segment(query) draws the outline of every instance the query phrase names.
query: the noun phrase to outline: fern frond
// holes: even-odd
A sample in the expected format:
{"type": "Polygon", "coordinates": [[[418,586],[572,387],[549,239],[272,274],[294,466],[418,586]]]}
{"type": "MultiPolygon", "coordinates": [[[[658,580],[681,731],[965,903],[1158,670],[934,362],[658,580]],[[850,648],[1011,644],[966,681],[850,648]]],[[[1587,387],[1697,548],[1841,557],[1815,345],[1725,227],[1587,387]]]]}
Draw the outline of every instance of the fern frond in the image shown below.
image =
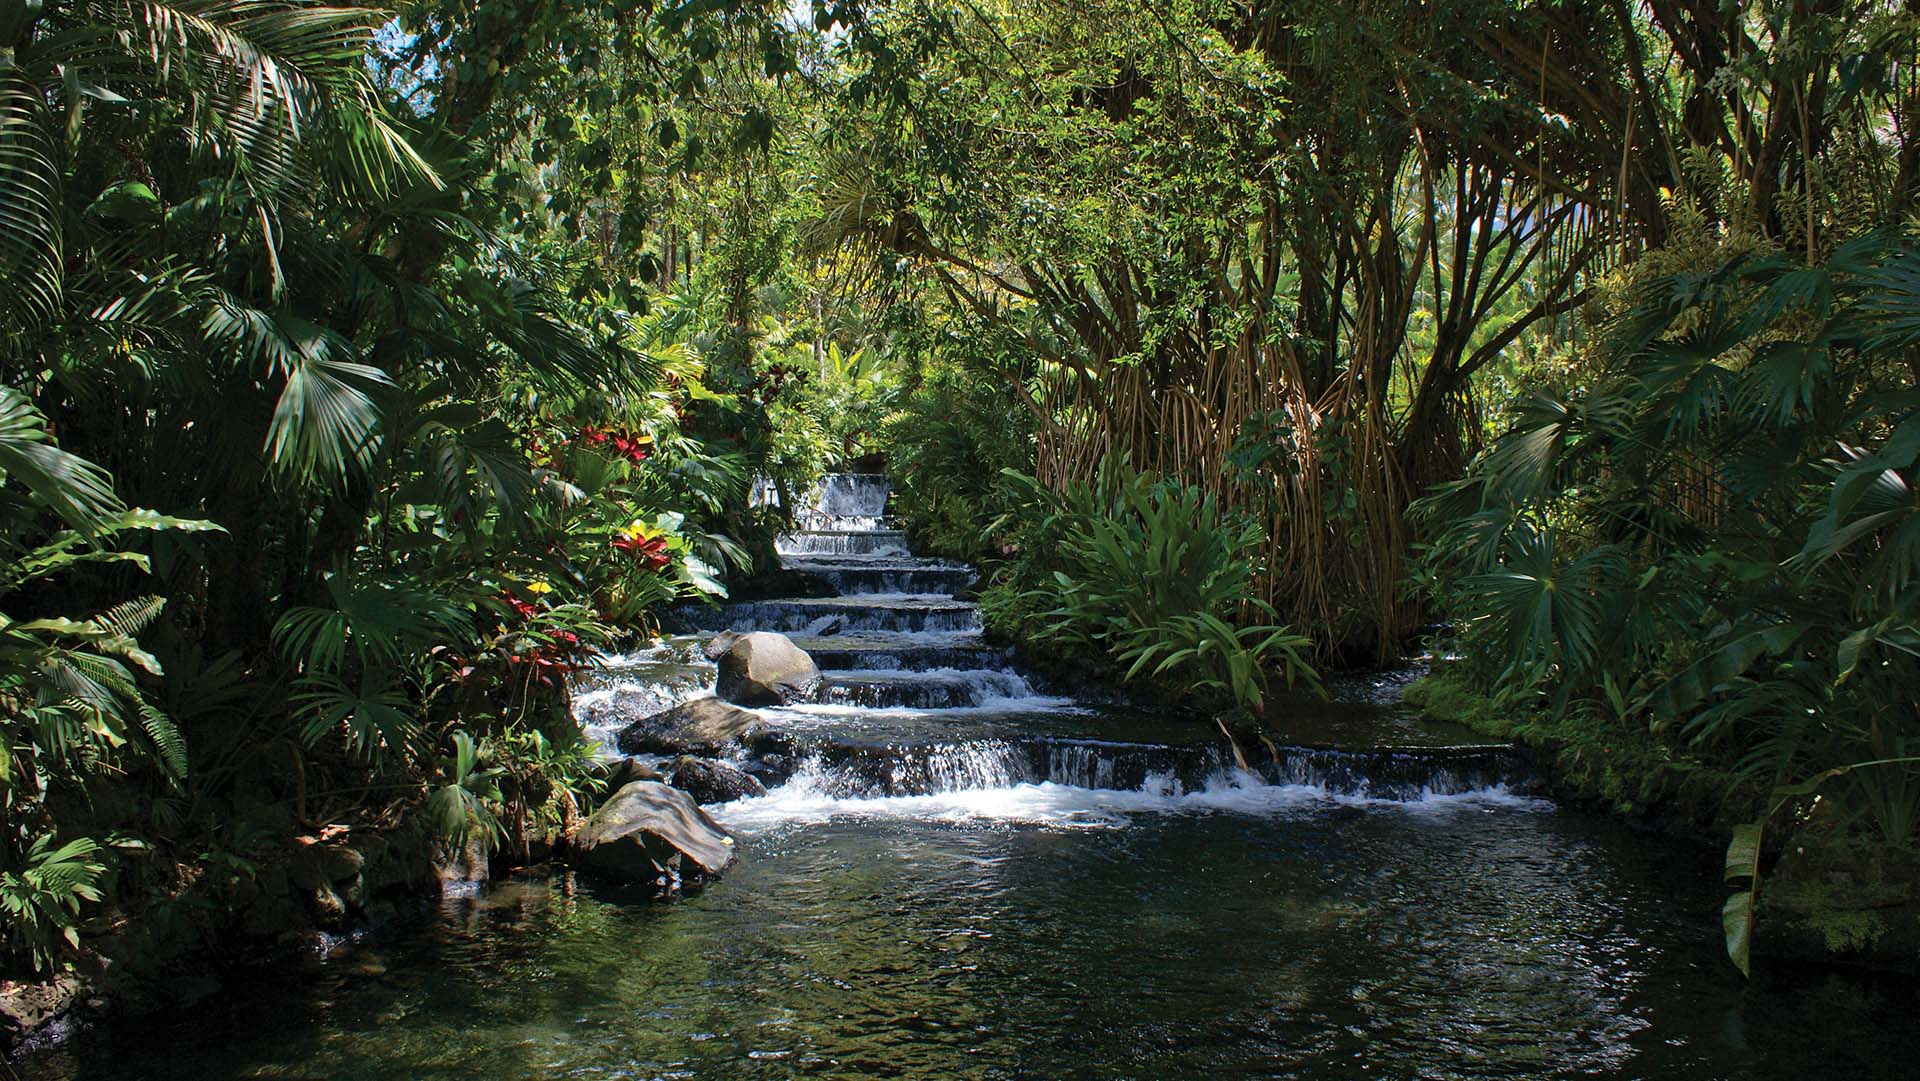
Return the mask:
{"type": "Polygon", "coordinates": [[[158,596],[148,596],[128,601],[114,606],[95,618],[95,622],[112,634],[129,638],[135,637],[157,620],[166,605],[166,598],[158,596]]]}

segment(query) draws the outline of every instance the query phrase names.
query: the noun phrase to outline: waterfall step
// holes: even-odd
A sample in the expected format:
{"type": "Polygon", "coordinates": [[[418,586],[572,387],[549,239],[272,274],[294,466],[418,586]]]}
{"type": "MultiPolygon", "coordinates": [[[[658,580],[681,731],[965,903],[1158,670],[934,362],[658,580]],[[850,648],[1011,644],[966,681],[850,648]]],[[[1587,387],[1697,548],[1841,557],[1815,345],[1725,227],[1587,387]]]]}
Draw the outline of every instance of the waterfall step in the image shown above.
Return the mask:
{"type": "Polygon", "coordinates": [[[821,578],[841,595],[888,594],[952,594],[973,584],[978,576],[971,568],[957,564],[943,564],[938,561],[815,560],[794,558],[782,561],[785,570],[810,574],[821,578]]]}
{"type": "Polygon", "coordinates": [[[936,669],[982,670],[996,672],[1010,670],[1010,651],[1003,647],[990,645],[977,634],[903,636],[848,634],[825,637],[794,636],[795,643],[809,654],[823,672],[851,671],[924,671],[936,669]]]}
{"type": "Polygon", "coordinates": [[[775,549],[780,556],[875,555],[909,556],[906,534],[903,530],[876,529],[837,529],[795,532],[776,538],[775,549]]]}
{"type": "Polygon", "coordinates": [[[981,707],[992,702],[1034,698],[1034,692],[1024,679],[1011,672],[949,669],[913,671],[891,670],[858,670],[830,672],[815,698],[819,703],[873,708],[958,709],[981,707]]]}
{"type": "Polygon", "coordinates": [[[942,594],[869,594],[823,598],[796,598],[736,603],[717,608],[691,608],[679,610],[686,623],[698,630],[804,632],[816,636],[847,632],[956,633],[977,633],[982,629],[977,606],[942,594]]]}
{"type": "Polygon", "coordinates": [[[807,569],[822,566],[850,569],[875,568],[964,570],[977,573],[971,565],[932,557],[917,556],[897,551],[884,551],[868,553],[829,553],[789,554],[781,556],[781,565],[785,568],[807,569]]]}
{"type": "Polygon", "coordinates": [[[899,524],[895,519],[885,516],[850,515],[832,515],[814,514],[805,519],[806,532],[821,534],[867,533],[887,531],[899,531],[899,524]]]}
{"type": "MultiPolygon", "coordinates": [[[[1196,791],[1237,769],[1218,742],[1173,745],[1009,734],[1002,737],[909,743],[882,742],[854,731],[803,736],[802,772],[815,788],[838,798],[899,796],[1046,783],[1098,789],[1133,790],[1148,788],[1196,791]]],[[[1464,748],[1361,752],[1282,747],[1248,761],[1251,777],[1265,784],[1306,786],[1333,794],[1404,800],[1500,787],[1527,788],[1531,778],[1523,760],[1510,748],[1464,748]]]]}

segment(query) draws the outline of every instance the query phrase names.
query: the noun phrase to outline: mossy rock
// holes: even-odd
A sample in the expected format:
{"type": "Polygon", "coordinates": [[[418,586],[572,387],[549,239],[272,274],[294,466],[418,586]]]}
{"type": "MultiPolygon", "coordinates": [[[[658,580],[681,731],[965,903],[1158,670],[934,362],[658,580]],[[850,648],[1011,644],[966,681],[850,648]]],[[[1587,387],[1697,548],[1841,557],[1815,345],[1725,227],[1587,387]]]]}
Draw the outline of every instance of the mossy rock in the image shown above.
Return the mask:
{"type": "Polygon", "coordinates": [[[664,886],[677,885],[677,878],[693,879],[717,875],[736,858],[733,839],[684,792],[658,782],[638,781],[625,786],[584,823],[573,840],[577,859],[587,868],[630,883],[664,886]]]}
{"type": "Polygon", "coordinates": [[[1756,947],[1763,955],[1845,962],[1920,972],[1920,854],[1911,848],[1883,845],[1839,827],[1825,828],[1818,824],[1792,835],[1762,884],[1756,947]]]}

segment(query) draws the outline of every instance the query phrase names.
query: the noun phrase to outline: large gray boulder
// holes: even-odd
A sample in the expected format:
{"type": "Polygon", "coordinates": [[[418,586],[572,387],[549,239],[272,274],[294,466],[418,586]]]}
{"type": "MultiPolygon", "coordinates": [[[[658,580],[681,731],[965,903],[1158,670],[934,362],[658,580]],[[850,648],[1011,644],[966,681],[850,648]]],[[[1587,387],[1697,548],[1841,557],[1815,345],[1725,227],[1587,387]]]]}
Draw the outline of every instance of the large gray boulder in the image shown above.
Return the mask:
{"type": "Polygon", "coordinates": [[[718,665],[717,696],[725,700],[745,706],[777,706],[810,699],[823,679],[813,660],[784,634],[763,631],[744,634],[724,632],[708,643],[705,652],[718,665]]]}
{"type": "Polygon", "coordinates": [[[619,733],[616,746],[625,754],[692,755],[703,757],[728,757],[743,748],[757,754],[790,753],[795,743],[791,734],[756,714],[710,696],[691,700],[673,708],[632,723],[619,733]]]}
{"type": "Polygon", "coordinates": [[[630,882],[671,888],[681,881],[717,875],[736,858],[732,838],[684,792],[659,782],[637,781],[623,787],[582,825],[573,841],[577,858],[585,867],[630,882]]]}

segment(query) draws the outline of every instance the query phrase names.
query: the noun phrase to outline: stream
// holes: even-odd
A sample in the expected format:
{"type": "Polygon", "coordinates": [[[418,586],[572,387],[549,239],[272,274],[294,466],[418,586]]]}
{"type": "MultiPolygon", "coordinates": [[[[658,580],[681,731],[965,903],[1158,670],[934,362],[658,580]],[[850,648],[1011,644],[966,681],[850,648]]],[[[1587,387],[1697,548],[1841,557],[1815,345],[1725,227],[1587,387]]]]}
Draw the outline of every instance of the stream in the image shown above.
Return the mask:
{"type": "Polygon", "coordinates": [[[1210,727],[1132,706],[1048,693],[982,637],[969,567],[915,556],[886,518],[884,478],[833,476],[780,551],[788,566],[824,577],[838,596],[750,602],[686,614],[695,631],[611,661],[579,690],[575,710],[596,739],[713,686],[698,644],[715,629],[786,631],[828,677],[816,703],[761,711],[797,736],[799,770],[766,795],[707,808],[738,840],[742,858],[723,879],[670,904],[641,900],[619,886],[558,870],[509,878],[475,897],[442,899],[426,919],[307,964],[242,981],[182,1012],[109,1026],[28,1064],[29,1075],[73,1079],[772,1078],[1696,1078],[1905,1077],[1920,1053],[1920,992],[1912,982],[1802,973],[1791,983],[1744,983],[1720,954],[1714,854],[1642,835],[1541,799],[1522,756],[1399,709],[1390,679],[1342,686],[1334,702],[1289,701],[1274,752],[1238,770],[1210,727]]]}

